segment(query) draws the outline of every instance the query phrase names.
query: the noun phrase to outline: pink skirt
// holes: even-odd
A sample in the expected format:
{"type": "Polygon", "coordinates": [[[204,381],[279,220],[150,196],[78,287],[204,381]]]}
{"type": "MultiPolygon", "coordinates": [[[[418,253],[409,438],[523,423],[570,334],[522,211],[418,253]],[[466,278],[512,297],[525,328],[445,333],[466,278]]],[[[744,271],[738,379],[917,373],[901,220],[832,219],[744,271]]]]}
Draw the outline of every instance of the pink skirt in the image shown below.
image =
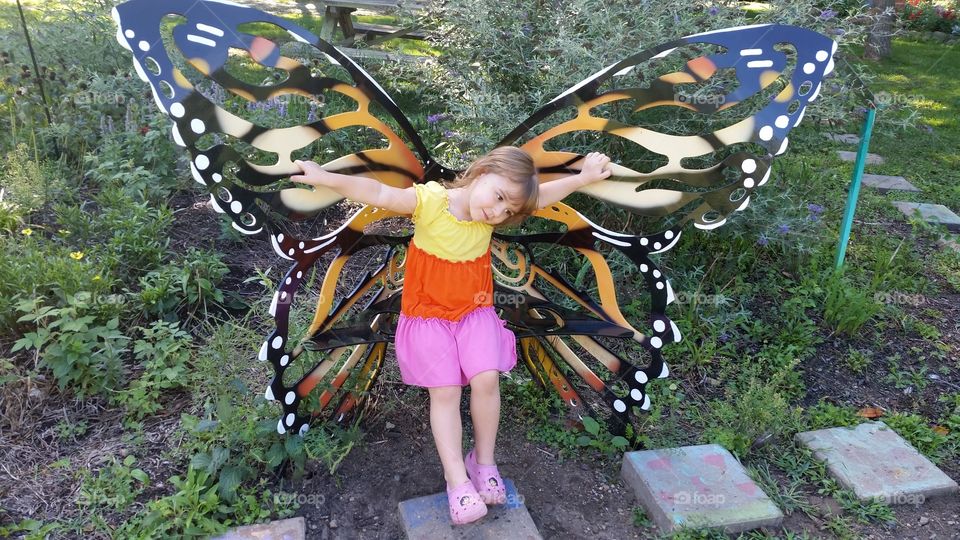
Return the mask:
{"type": "Polygon", "coordinates": [[[499,318],[493,306],[482,306],[470,312],[457,321],[435,318],[408,317],[400,313],[395,336],[395,349],[403,383],[411,385],[429,387],[467,385],[473,376],[483,371],[496,369],[502,372],[509,372],[517,363],[517,339],[513,332],[505,327],[506,322],[499,318]]]}

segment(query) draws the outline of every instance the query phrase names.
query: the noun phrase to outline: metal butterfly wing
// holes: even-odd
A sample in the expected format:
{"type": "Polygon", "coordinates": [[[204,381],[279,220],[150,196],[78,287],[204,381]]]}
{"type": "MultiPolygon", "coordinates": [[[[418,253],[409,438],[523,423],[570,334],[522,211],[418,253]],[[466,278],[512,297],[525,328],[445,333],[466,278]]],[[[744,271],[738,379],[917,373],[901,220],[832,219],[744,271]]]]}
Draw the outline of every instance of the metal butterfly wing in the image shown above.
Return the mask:
{"type": "Polygon", "coordinates": [[[769,181],[773,159],[786,151],[789,131],[800,123],[809,104],[818,96],[823,78],[833,70],[836,42],[813,31],[786,25],[758,25],[704,33],[672,41],[622,60],[597,72],[539,109],[497,145],[519,145],[532,155],[543,182],[580,171],[583,155],[563,150],[571,144],[591,144],[602,136],[613,137],[624,150],[610,153],[615,168],[610,179],[586,186],[578,191],[649,219],[640,236],[605,229],[565,204],[550,205],[533,215],[565,224],[565,231],[523,236],[496,235],[501,241],[493,251],[505,270],[496,274],[505,314],[520,339],[521,356],[541,386],[553,386],[576,416],[598,416],[576,388],[598,393],[611,412],[608,422],[611,431],[622,434],[634,408],[650,409],[647,381],[669,375],[660,349],[681,339],[679,329],[665,314],[666,306],[675,299],[669,281],[649,256],[672,249],[688,221],[701,230],[723,226],[730,214],[746,208],[755,189],[769,181]],[[651,296],[649,319],[641,330],[632,326],[620,312],[611,269],[601,249],[617,250],[637,266],[651,296]],[[537,243],[572,248],[592,266],[596,279],[598,301],[588,297],[556,273],[537,264],[532,255],[537,243]],[[639,125],[638,113],[665,111],[670,118],[685,110],[694,118],[727,110],[728,125],[710,131],[695,131],[703,125],[692,121],[692,133],[669,134],[639,125]],[[607,347],[598,340],[603,336],[635,341],[634,347],[607,347]],[[547,300],[546,288],[570,304],[583,309],[573,312],[547,300]],[[644,154],[647,170],[641,171],[625,165],[633,154],[644,154]],[[664,68],[675,58],[676,71],[664,68]],[[744,118],[737,107],[751,111],[744,118]]]}

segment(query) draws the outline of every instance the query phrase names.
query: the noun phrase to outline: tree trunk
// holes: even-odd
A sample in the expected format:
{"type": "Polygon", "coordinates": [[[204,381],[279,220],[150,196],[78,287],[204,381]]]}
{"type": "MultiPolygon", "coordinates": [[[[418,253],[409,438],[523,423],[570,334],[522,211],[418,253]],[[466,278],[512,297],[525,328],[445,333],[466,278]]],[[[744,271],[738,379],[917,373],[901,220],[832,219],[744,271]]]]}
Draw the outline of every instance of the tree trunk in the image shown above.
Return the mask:
{"type": "Polygon", "coordinates": [[[865,44],[865,58],[872,60],[880,60],[891,56],[892,39],[894,24],[894,0],[871,0],[869,12],[869,23],[870,27],[865,44]]]}

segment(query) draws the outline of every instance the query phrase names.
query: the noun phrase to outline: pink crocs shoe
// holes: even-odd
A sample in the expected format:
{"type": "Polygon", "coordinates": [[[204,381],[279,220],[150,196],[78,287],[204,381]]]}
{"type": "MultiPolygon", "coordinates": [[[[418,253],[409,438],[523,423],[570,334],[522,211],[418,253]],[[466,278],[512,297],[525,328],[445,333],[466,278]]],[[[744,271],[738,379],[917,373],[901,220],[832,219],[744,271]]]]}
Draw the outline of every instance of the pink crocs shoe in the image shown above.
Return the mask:
{"type": "Polygon", "coordinates": [[[449,509],[451,520],[456,525],[462,525],[476,521],[485,516],[488,512],[486,505],[471,482],[469,480],[457,486],[452,488],[448,485],[447,490],[449,509]]]}
{"type": "Polygon", "coordinates": [[[476,460],[475,449],[471,449],[465,459],[465,465],[467,474],[479,494],[486,504],[506,504],[506,494],[505,485],[498,471],[496,465],[484,465],[478,464],[476,460]]]}

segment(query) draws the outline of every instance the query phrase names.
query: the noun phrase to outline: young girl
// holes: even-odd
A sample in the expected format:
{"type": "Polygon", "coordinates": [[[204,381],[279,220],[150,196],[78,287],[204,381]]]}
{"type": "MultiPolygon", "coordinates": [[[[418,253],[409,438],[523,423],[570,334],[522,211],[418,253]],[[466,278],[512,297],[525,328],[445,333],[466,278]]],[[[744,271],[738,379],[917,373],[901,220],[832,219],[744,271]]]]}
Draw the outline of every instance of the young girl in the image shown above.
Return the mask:
{"type": "Polygon", "coordinates": [[[293,181],[330,188],[349,199],[411,216],[415,231],[407,253],[400,314],[395,336],[395,349],[403,383],[429,388],[431,428],[446,479],[450,516],[455,525],[476,521],[487,514],[487,504],[505,504],[505,486],[495,464],[494,451],[500,413],[499,372],[509,372],[517,362],[516,337],[494,311],[490,244],[495,226],[518,223],[537,209],[558,202],[581,186],[609,177],[609,157],[595,152],[584,157],[579,174],[540,184],[530,155],[516,147],[500,147],[480,158],[447,187],[433,181],[401,189],[368,178],[330,173],[311,161],[295,161],[304,173],[290,177],[293,181]],[[471,386],[470,407],[476,446],[463,458],[460,406],[462,386],[471,386]]]}

